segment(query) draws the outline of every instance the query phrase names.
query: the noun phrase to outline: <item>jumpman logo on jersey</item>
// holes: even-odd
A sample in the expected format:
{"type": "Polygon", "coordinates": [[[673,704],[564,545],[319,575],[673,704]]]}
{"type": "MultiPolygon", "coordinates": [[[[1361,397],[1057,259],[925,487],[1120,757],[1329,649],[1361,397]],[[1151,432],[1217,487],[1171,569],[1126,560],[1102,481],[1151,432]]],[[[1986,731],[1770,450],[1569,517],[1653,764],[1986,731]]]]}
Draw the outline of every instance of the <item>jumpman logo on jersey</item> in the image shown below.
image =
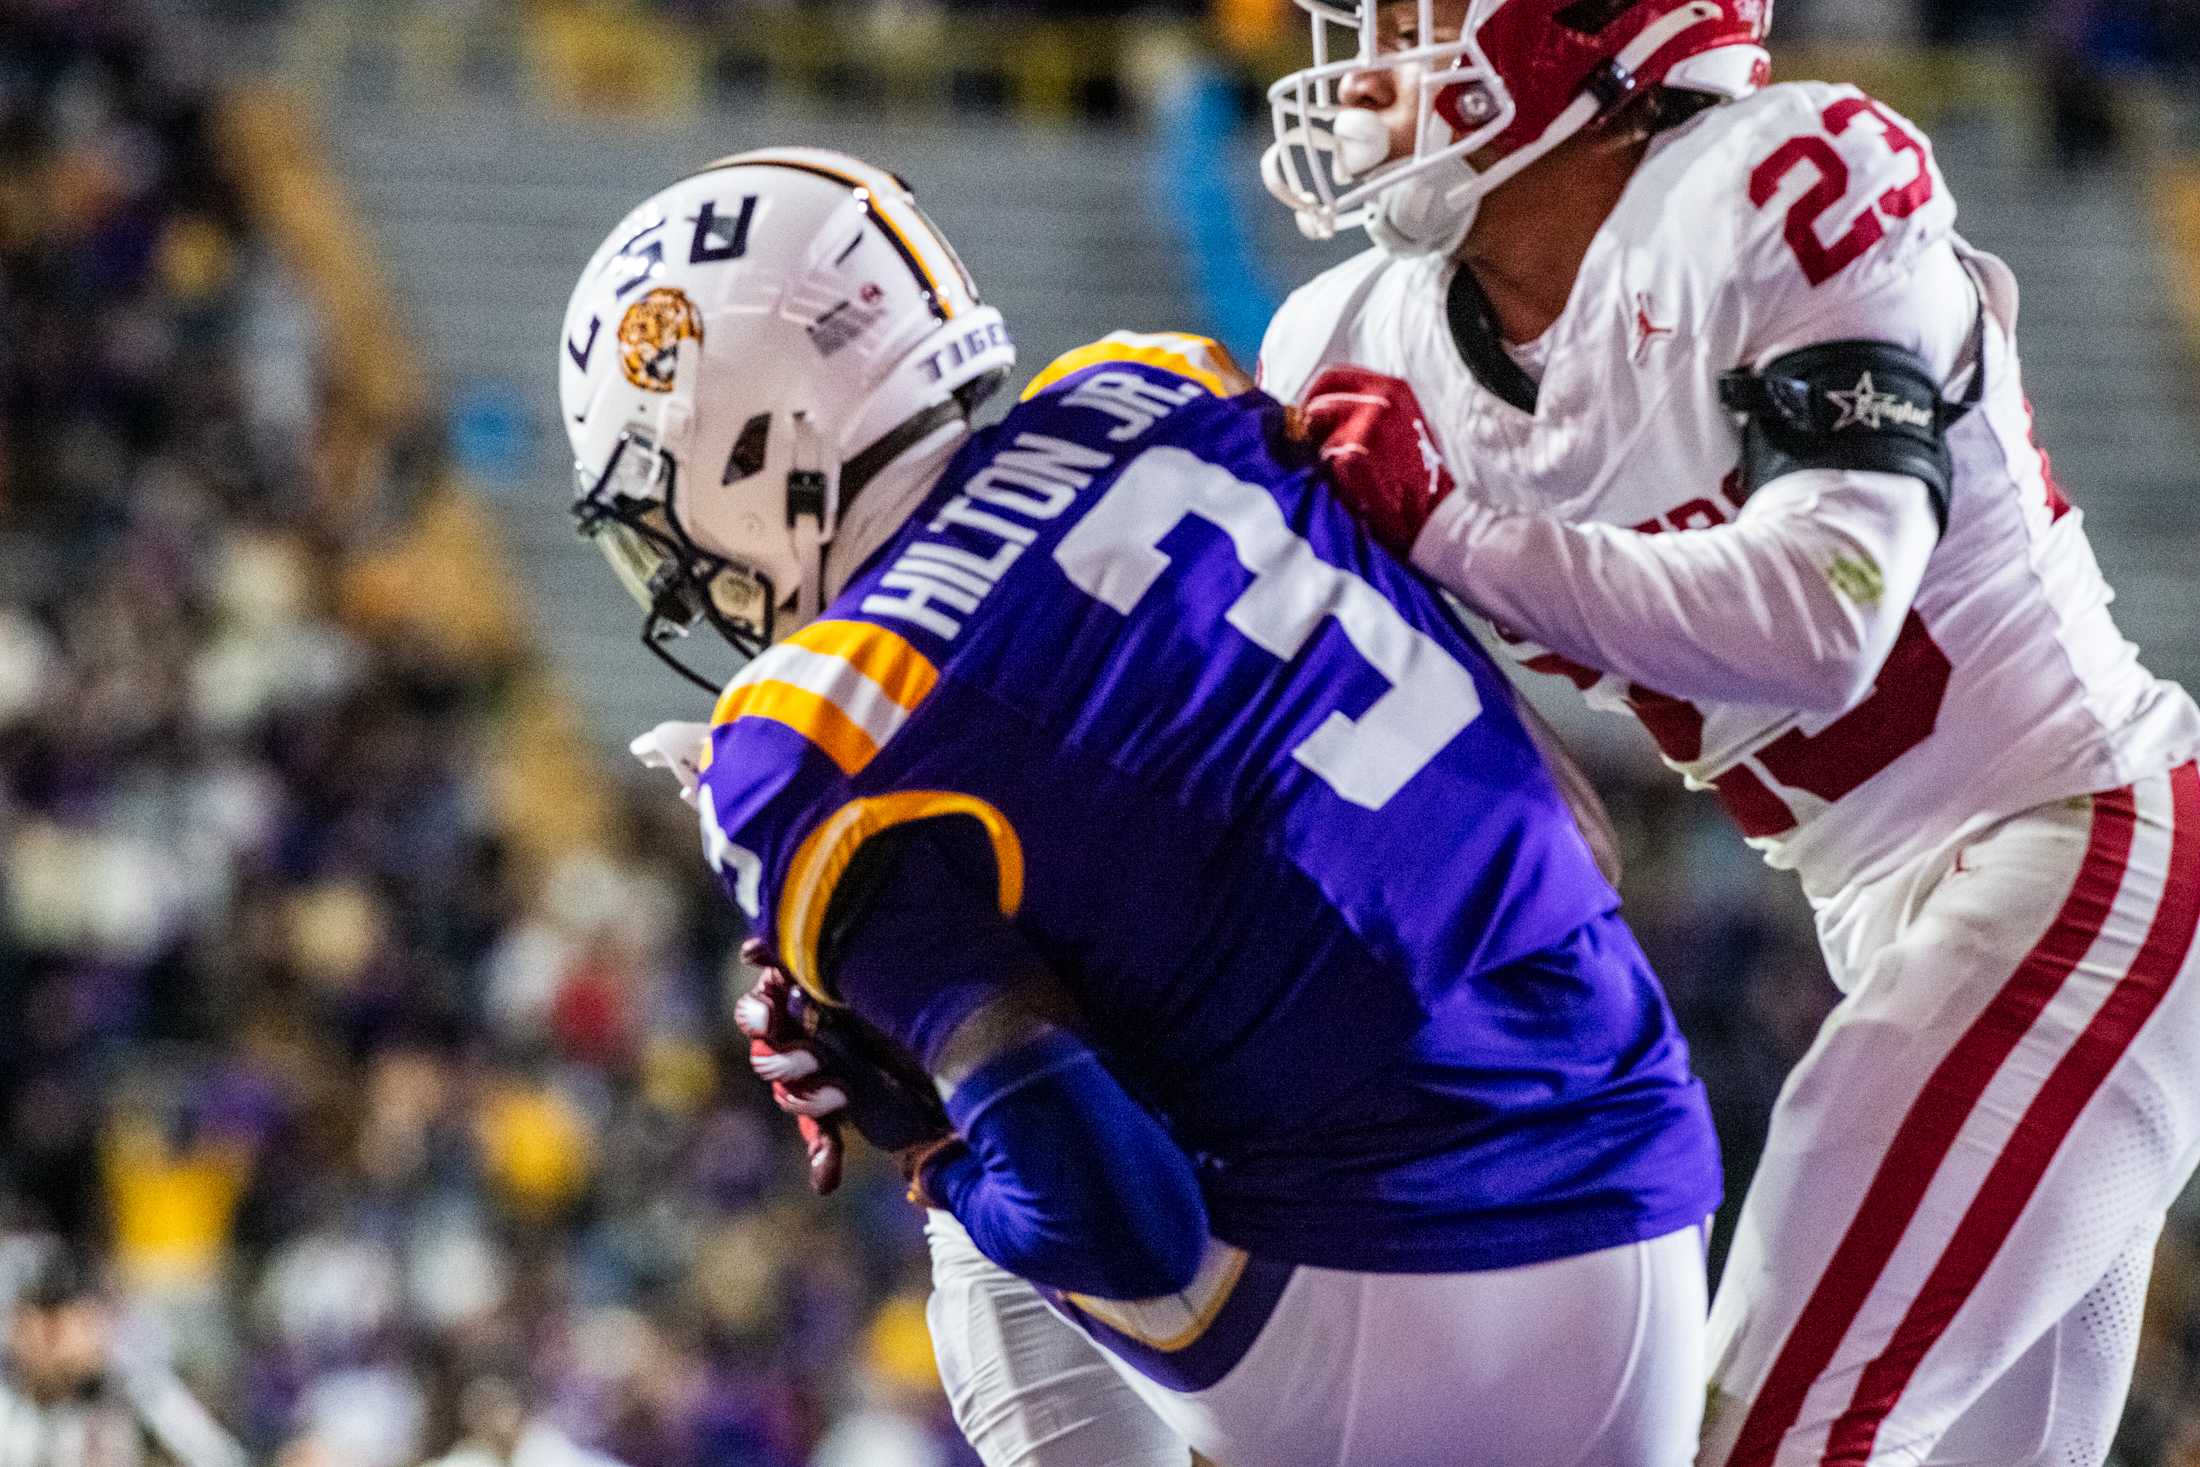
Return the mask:
{"type": "Polygon", "coordinates": [[[1438,496],[1443,488],[1448,471],[1441,454],[1434,444],[1425,420],[1416,416],[1413,423],[1423,467],[1428,476],[1428,488],[1432,497],[1438,496]]]}
{"type": "Polygon", "coordinates": [[[1675,326],[1656,324],[1653,318],[1655,303],[1648,293],[1638,293],[1636,297],[1635,330],[1637,341],[1632,361],[1639,366],[1645,364],[1651,347],[1658,338],[1676,336],[1675,326]]]}

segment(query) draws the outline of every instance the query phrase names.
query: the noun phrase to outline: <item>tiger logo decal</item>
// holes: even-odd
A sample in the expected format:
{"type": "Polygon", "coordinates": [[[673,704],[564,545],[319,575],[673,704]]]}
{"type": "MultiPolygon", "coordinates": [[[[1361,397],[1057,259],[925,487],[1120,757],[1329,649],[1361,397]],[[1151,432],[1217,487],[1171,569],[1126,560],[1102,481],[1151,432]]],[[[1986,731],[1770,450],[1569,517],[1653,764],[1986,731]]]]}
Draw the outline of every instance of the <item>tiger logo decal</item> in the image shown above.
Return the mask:
{"type": "Polygon", "coordinates": [[[618,334],[622,366],[627,380],[641,390],[667,394],[673,389],[681,340],[703,341],[703,323],[699,310],[683,291],[668,287],[653,289],[629,307],[621,321],[618,334]]]}

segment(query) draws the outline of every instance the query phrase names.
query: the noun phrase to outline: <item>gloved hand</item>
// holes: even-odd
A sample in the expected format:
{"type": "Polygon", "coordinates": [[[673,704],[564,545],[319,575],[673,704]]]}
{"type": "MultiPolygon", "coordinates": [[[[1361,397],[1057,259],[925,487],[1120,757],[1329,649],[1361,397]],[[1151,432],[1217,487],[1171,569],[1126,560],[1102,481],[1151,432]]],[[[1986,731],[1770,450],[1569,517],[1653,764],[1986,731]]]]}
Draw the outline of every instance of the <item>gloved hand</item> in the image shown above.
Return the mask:
{"type": "Polygon", "coordinates": [[[663,723],[630,742],[630,751],[646,768],[665,768],[681,783],[680,798],[692,808],[696,807],[701,773],[701,757],[709,739],[710,726],[702,723],[674,721],[663,723]]]}
{"type": "Polygon", "coordinates": [[[1403,560],[1436,508],[1457,486],[1438,452],[1413,389],[1403,380],[1350,365],[1327,368],[1312,382],[1294,418],[1300,432],[1316,454],[1339,498],[1377,541],[1403,560]]]}
{"type": "Polygon", "coordinates": [[[871,1144],[901,1160],[905,1177],[934,1158],[954,1134],[929,1075],[891,1039],[848,1010],[828,1008],[814,1001],[773,964],[762,943],[752,938],[742,951],[744,960],[765,970],[756,985],[736,1003],[735,1024],[750,1039],[752,1070],[769,1085],[780,1108],[795,1117],[809,1158],[811,1188],[822,1196],[833,1192],[841,1182],[845,1153],[844,1129],[850,1125],[871,1144]]]}
{"type": "MultiPolygon", "coordinates": [[[[795,987],[782,971],[767,967],[755,986],[735,1004],[735,1024],[750,1041],[751,1071],[770,1086],[775,1103],[794,1117],[808,1158],[810,1187],[820,1196],[832,1194],[841,1182],[844,1161],[843,1114],[847,1104],[846,1091],[822,1074],[822,1065],[793,1014],[795,987]]],[[[755,962],[750,950],[762,947],[752,939],[743,959],[755,962]]]]}

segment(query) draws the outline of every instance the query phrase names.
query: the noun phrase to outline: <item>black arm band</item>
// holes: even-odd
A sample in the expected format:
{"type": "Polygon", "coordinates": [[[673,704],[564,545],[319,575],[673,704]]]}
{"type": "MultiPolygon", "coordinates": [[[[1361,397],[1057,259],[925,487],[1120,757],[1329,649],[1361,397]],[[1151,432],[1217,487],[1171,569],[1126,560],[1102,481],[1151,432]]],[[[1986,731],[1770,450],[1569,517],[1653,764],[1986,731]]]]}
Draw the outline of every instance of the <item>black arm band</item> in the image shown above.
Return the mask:
{"type": "Polygon", "coordinates": [[[1790,474],[1811,469],[1892,473],[1924,482],[1942,532],[1947,530],[1954,469],[1945,436],[1977,402],[1978,372],[1965,401],[1946,400],[1938,380],[1916,354],[1884,342],[1839,341],[1810,347],[1772,362],[1763,373],[1731,372],[1721,382],[1722,403],[1744,421],[1743,481],[1745,495],[1790,474]]]}

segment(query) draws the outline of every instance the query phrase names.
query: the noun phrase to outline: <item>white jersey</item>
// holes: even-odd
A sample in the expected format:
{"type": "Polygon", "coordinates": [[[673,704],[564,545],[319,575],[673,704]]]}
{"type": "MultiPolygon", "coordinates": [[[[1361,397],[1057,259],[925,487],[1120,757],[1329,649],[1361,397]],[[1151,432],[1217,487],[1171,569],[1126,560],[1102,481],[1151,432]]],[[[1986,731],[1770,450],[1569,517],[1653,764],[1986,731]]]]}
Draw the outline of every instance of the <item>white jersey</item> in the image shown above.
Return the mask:
{"type": "MultiPolygon", "coordinates": [[[[1588,254],[1568,306],[1543,340],[1511,354],[1541,384],[1531,410],[1489,388],[1466,366],[1446,315],[1452,263],[1365,253],[1297,291],[1276,318],[1263,349],[1262,385],[1294,401],[1325,365],[1353,364],[1410,381],[1465,501],[1653,533],[1701,530],[1739,518],[1741,430],[1720,399],[1720,377],[1818,343],[1863,339],[1915,351],[1961,394],[1983,354],[1982,401],[1948,434],[1955,470],[1946,534],[1917,550],[1922,576],[1875,683],[1838,707],[1808,712],[1761,702],[1681,701],[1513,638],[1509,650],[1532,669],[1572,676],[1597,706],[1640,715],[1668,761],[1696,787],[1715,789],[1753,843],[1820,897],[2016,811],[2161,773],[2200,750],[2200,713],[2183,691],[2148,674],[2109,616],[2110,589],[2033,436],[2014,338],[2017,292],[2007,269],[1955,234],[1955,206],[1920,134],[1851,87],[1789,83],[1714,109],[1657,141],[1588,254]]],[[[1852,601],[1875,603],[1879,570],[1821,566],[1852,601]]],[[[1688,632],[1716,650],[1721,616],[1688,632]]],[[[1870,381],[1859,382],[1855,411],[1872,411],[1870,381]]],[[[1537,594],[1564,598],[1556,574],[1537,594]]]]}

